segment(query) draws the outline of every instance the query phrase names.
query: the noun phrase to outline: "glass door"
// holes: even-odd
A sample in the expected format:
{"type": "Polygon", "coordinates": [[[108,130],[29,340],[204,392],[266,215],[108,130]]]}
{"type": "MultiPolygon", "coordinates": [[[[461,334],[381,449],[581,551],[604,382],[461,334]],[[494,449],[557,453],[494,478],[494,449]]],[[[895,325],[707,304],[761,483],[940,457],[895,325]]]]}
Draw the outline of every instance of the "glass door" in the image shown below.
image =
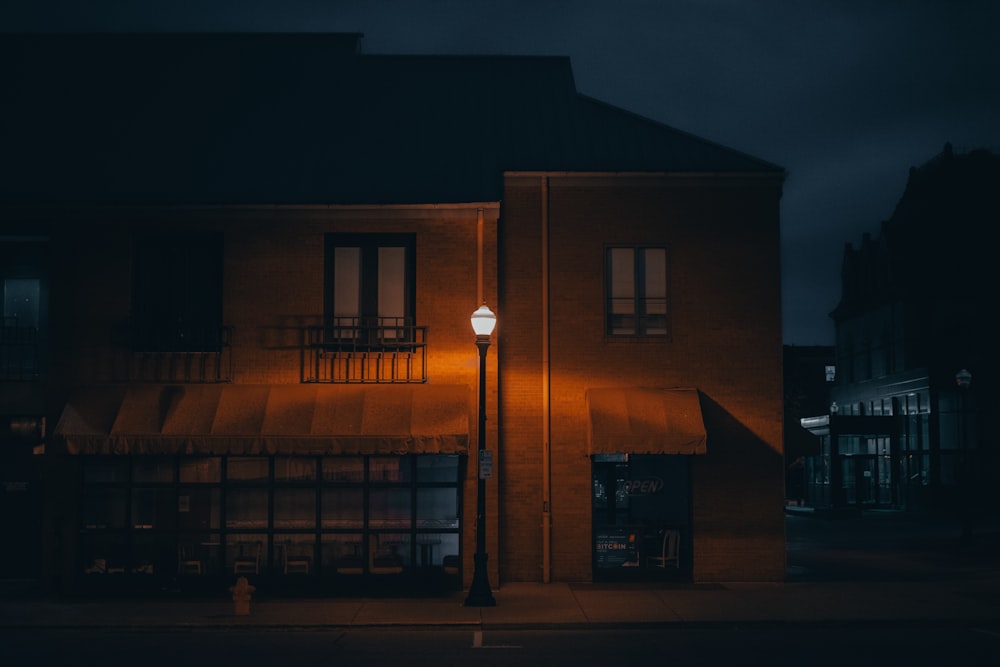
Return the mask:
{"type": "Polygon", "coordinates": [[[595,456],[592,463],[592,483],[593,575],[596,580],[673,578],[683,579],[690,577],[690,488],[689,457],[672,455],[644,455],[613,454],[595,456]]]}
{"type": "Polygon", "coordinates": [[[893,502],[893,487],[892,460],[889,455],[850,455],[842,459],[844,497],[847,504],[874,507],[892,506],[893,502]]]}
{"type": "Polygon", "coordinates": [[[638,527],[631,525],[629,498],[626,488],[629,470],[627,460],[595,460],[592,470],[592,497],[594,553],[594,567],[598,570],[611,570],[624,567],[637,567],[639,563],[638,527]]]}

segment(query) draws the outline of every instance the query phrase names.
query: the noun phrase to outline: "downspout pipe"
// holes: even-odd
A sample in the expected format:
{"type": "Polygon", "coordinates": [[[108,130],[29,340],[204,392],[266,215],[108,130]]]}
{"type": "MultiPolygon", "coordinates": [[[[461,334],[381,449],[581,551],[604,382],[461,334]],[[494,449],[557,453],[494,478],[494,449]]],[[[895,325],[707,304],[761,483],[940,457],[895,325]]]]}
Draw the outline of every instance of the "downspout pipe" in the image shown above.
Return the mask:
{"type": "Polygon", "coordinates": [[[484,212],[483,208],[478,208],[477,213],[477,307],[484,303],[484,212]]]}
{"type": "Polygon", "coordinates": [[[551,453],[550,440],[551,430],[550,323],[549,300],[550,287],[549,262],[549,176],[543,176],[541,180],[541,330],[542,420],[542,513],[541,517],[542,539],[542,581],[548,584],[551,580],[551,453]]]}

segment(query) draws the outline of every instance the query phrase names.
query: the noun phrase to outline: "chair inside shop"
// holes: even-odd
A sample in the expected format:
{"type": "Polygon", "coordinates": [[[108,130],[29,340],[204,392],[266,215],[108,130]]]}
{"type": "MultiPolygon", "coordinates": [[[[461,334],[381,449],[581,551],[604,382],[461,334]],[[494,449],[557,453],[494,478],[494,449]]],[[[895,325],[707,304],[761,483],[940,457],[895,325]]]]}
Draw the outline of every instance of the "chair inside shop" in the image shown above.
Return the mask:
{"type": "Polygon", "coordinates": [[[362,549],[363,543],[360,537],[357,539],[351,539],[345,542],[343,546],[348,546],[353,549],[353,553],[347,554],[341,554],[337,556],[334,562],[335,571],[339,574],[344,575],[360,575],[364,574],[365,568],[365,561],[362,555],[362,549]]]}
{"type": "Polygon", "coordinates": [[[449,575],[456,576],[459,574],[460,563],[460,559],[457,553],[443,556],[442,566],[445,573],[449,575]]]}
{"type": "Polygon", "coordinates": [[[284,574],[309,574],[311,565],[311,561],[309,557],[291,552],[291,543],[285,543],[280,545],[282,552],[282,558],[284,574]]]}
{"type": "Polygon", "coordinates": [[[182,545],[178,547],[178,573],[181,575],[198,575],[202,574],[202,562],[189,553],[189,549],[182,545]]]}
{"type": "Polygon", "coordinates": [[[349,575],[357,575],[364,574],[364,562],[361,556],[345,556],[338,559],[335,563],[335,569],[338,574],[349,575]]]}
{"type": "Polygon", "coordinates": [[[378,535],[371,535],[369,542],[369,572],[373,574],[397,574],[403,572],[403,563],[402,559],[396,552],[394,547],[390,545],[380,544],[378,535]]]}
{"type": "Polygon", "coordinates": [[[253,574],[259,574],[262,545],[260,541],[249,544],[240,544],[240,553],[234,560],[234,574],[240,575],[253,574]]]}
{"type": "Polygon", "coordinates": [[[660,568],[664,568],[671,566],[679,568],[679,530],[668,529],[662,531],[662,535],[661,550],[659,554],[647,557],[647,565],[660,568]]]}

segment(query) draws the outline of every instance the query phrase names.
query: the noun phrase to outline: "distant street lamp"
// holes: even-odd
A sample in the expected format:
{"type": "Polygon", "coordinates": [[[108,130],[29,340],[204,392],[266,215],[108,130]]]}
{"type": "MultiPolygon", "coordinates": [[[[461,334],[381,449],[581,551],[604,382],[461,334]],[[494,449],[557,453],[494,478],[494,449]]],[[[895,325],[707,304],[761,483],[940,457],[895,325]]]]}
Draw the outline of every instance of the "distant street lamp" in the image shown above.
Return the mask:
{"type": "Polygon", "coordinates": [[[478,466],[476,546],[474,558],[474,572],[468,595],[465,601],[465,606],[496,606],[496,601],[491,592],[487,569],[488,555],[486,551],[486,491],[484,471],[482,464],[486,450],[486,359],[491,335],[496,324],[496,315],[484,304],[472,314],[471,321],[479,354],[479,393],[478,466]]]}
{"type": "Polygon", "coordinates": [[[964,542],[969,540],[972,535],[970,516],[971,480],[968,446],[967,424],[968,420],[966,400],[966,395],[971,385],[972,375],[967,369],[963,368],[954,375],[960,394],[960,420],[961,456],[960,481],[962,488],[959,496],[961,504],[961,535],[960,539],[964,542]]]}

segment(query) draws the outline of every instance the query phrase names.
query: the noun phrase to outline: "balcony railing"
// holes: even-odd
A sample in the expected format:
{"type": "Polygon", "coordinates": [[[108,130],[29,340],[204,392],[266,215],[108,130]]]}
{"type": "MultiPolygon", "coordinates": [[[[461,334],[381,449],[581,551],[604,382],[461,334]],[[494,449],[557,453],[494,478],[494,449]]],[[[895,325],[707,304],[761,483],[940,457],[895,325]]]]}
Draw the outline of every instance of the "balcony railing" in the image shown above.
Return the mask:
{"type": "Polygon", "coordinates": [[[178,383],[232,383],[233,369],[232,342],[233,326],[222,326],[217,333],[209,338],[210,344],[194,346],[198,349],[164,349],[170,347],[168,344],[157,350],[155,345],[134,346],[127,352],[126,371],[128,381],[135,382],[178,383]]]}
{"type": "Polygon", "coordinates": [[[330,325],[307,327],[305,331],[302,382],[333,383],[422,383],[427,381],[426,328],[407,324],[404,318],[336,318],[330,325]]]}
{"type": "Polygon", "coordinates": [[[30,381],[37,380],[41,373],[41,338],[37,327],[20,325],[17,317],[3,317],[0,329],[0,380],[7,381],[30,381]]]}

